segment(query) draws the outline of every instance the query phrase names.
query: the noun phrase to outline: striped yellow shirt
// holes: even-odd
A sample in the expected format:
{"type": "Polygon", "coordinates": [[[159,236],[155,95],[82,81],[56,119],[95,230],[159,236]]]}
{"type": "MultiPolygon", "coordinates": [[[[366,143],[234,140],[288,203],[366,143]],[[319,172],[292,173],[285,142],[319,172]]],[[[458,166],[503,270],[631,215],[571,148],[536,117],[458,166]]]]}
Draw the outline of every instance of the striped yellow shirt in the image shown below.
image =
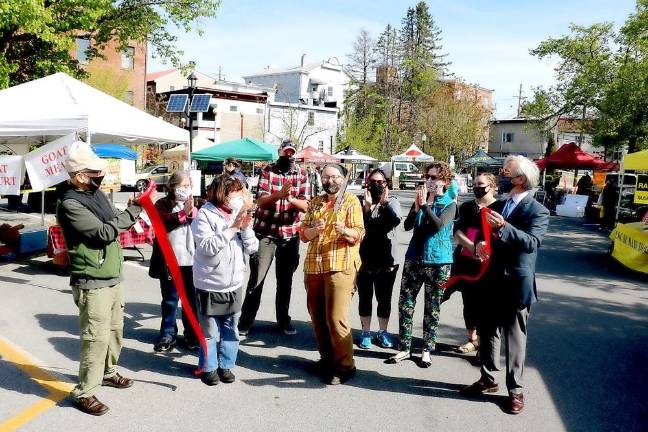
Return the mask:
{"type": "Polygon", "coordinates": [[[325,196],[320,196],[313,198],[302,222],[301,231],[302,238],[304,238],[304,230],[310,227],[312,222],[319,220],[324,220],[326,225],[324,232],[310,241],[308,247],[304,265],[304,273],[322,273],[348,270],[354,263],[357,269],[360,265],[359,246],[365,232],[361,205],[357,197],[346,191],[340,208],[336,214],[333,210],[334,201],[328,202],[325,196]],[[336,233],[334,226],[336,222],[342,220],[346,222],[347,229],[353,229],[357,231],[359,236],[355,243],[351,244],[341,236],[336,233]]]}

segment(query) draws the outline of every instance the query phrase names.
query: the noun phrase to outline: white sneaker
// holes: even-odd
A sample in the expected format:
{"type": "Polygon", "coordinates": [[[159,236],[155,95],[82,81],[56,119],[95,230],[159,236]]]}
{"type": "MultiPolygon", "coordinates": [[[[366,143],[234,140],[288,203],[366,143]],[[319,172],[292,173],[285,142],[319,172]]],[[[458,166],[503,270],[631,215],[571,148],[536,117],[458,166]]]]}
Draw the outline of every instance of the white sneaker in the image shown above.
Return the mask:
{"type": "Polygon", "coordinates": [[[421,367],[426,368],[430,367],[432,364],[431,356],[429,351],[425,350],[422,353],[421,361],[420,363],[421,367]]]}
{"type": "Polygon", "coordinates": [[[386,363],[391,364],[395,364],[407,359],[411,358],[411,353],[408,351],[398,351],[395,355],[391,357],[386,360],[386,363]]]}

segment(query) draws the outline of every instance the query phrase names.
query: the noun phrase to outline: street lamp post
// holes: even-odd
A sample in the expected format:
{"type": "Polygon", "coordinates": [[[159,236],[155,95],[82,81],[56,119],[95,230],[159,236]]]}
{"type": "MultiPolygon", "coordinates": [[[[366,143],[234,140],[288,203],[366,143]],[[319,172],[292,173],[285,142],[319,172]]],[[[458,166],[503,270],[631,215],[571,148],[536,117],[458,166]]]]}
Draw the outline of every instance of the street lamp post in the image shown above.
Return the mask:
{"type": "Polygon", "coordinates": [[[196,89],[197,77],[193,70],[187,78],[189,93],[189,100],[187,104],[187,111],[190,136],[189,137],[188,159],[189,169],[191,169],[191,157],[193,138],[193,113],[189,111],[193,97],[195,89],[196,89]]]}

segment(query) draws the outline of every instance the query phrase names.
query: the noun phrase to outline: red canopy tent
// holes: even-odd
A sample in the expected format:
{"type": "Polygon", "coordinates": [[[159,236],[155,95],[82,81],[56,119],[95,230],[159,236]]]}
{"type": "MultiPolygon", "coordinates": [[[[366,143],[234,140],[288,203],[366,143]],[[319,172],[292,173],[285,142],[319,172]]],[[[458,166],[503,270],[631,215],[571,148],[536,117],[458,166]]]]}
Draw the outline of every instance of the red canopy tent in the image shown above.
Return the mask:
{"type": "Polygon", "coordinates": [[[310,146],[306,146],[301,150],[294,155],[295,160],[306,163],[333,163],[340,162],[340,159],[337,157],[324,152],[318,150],[310,146]]]}
{"type": "Polygon", "coordinates": [[[567,169],[601,170],[606,171],[614,169],[619,165],[614,162],[607,162],[580,149],[575,142],[562,145],[557,151],[546,157],[535,162],[540,169],[552,168],[567,169]]]}

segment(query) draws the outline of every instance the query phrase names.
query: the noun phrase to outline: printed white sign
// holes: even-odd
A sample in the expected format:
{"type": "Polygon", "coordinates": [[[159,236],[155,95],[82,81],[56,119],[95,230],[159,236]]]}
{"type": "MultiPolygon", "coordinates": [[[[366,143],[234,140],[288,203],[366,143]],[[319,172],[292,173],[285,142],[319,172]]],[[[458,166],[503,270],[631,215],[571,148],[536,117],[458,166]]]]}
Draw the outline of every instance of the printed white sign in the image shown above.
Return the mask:
{"type": "Polygon", "coordinates": [[[0,156],[0,195],[20,195],[20,188],[23,182],[24,172],[23,156],[15,156],[0,156]]]}
{"type": "Polygon", "coordinates": [[[24,156],[25,163],[31,186],[34,191],[40,191],[57,184],[70,178],[65,168],[64,163],[69,157],[69,152],[71,144],[75,141],[75,134],[70,134],[49,143],[36,150],[35,150],[24,156]]]}
{"type": "Polygon", "coordinates": [[[201,181],[202,179],[200,170],[191,170],[190,172],[190,176],[192,184],[192,193],[193,197],[199,197],[201,192],[201,181]]]}

